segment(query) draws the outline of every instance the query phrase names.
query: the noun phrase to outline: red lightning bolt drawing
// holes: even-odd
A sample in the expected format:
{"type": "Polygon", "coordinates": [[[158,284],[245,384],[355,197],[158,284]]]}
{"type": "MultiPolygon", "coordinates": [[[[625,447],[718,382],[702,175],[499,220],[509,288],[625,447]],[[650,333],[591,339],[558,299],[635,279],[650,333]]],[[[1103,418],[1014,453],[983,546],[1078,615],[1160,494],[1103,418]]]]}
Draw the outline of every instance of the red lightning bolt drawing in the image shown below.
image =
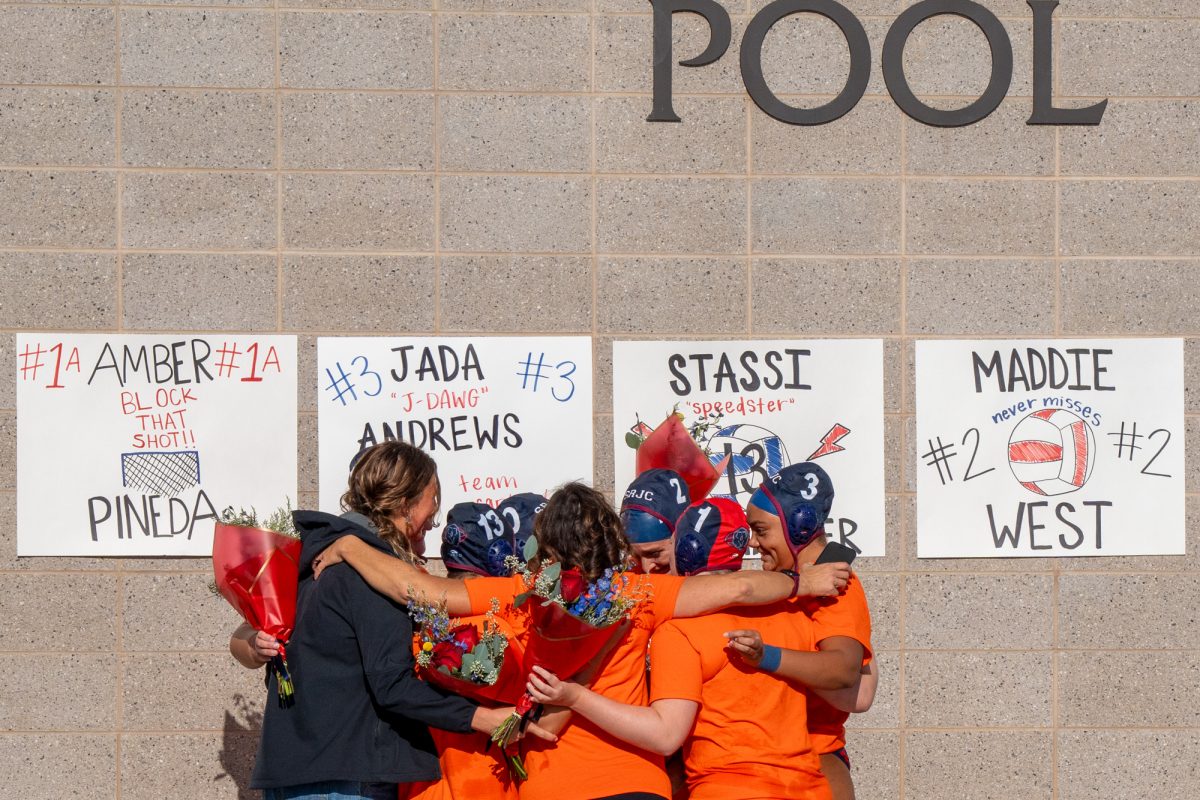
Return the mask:
{"type": "Polygon", "coordinates": [[[805,460],[812,461],[823,456],[842,451],[845,449],[836,443],[852,431],[839,423],[835,423],[831,429],[821,438],[821,446],[805,460]]]}

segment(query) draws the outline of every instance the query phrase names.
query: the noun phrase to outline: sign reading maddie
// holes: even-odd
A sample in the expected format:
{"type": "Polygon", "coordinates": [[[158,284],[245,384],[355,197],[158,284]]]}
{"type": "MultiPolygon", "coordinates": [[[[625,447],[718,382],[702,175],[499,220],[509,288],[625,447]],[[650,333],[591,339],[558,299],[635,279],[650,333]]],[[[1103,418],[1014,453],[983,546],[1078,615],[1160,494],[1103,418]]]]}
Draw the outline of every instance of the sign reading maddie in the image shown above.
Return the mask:
{"type": "MultiPolygon", "coordinates": [[[[899,14],[886,35],[882,53],[882,72],[888,91],[898,106],[913,119],[932,126],[954,127],[974,124],[991,114],[1005,98],[1014,72],[1012,43],[1002,23],[990,10],[971,0],[922,0],[899,14]],[[980,28],[987,40],[991,58],[991,71],[986,89],[975,101],[960,109],[942,110],[923,103],[911,89],[904,71],[904,50],[911,33],[923,22],[940,14],[964,17],[980,28]]],[[[835,0],[775,0],[761,9],[747,26],[740,48],[740,72],[749,95],[765,113],[783,122],[799,125],[820,125],[834,121],[852,110],[862,97],[868,85],[872,60],[871,48],[864,27],[854,14],[835,0]],[[770,90],[762,66],[762,44],[775,24],[789,16],[802,13],[820,14],[837,26],[849,47],[850,65],[844,88],[834,99],[815,108],[799,108],[785,103],[770,90]]],[[[710,31],[709,44],[699,56],[679,62],[684,67],[703,67],[723,57],[731,42],[731,24],[728,12],[717,0],[653,0],[653,107],[648,122],[679,122],[672,105],[672,17],[677,12],[697,13],[707,21],[710,31]]],[[[1059,0],[1026,0],[1033,12],[1033,109],[1027,124],[1070,125],[1099,125],[1108,100],[1083,108],[1059,108],[1053,102],[1052,16],[1059,0]]]]}
{"type": "Polygon", "coordinates": [[[711,495],[732,498],[744,506],[760,485],[790,464],[816,460],[830,475],[837,490],[826,529],[828,536],[867,556],[882,556],[885,549],[883,431],[882,340],[853,340],[642,341],[613,343],[613,396],[616,497],[620,497],[637,472],[635,444],[671,412],[676,411],[713,464],[723,471],[711,495]]]}
{"type": "Polygon", "coordinates": [[[1114,340],[972,341],[919,341],[916,346],[918,553],[919,557],[971,557],[1181,554],[1185,552],[1183,369],[1183,345],[1180,339],[1122,339],[1114,340]]]}

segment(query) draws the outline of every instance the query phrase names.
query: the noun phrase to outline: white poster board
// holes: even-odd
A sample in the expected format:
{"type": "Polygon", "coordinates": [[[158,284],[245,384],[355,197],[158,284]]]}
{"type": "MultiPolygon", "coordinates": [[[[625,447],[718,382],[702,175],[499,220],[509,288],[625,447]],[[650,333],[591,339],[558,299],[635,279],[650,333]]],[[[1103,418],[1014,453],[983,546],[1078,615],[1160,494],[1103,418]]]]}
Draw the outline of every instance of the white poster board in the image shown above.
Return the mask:
{"type": "Polygon", "coordinates": [[[1112,340],[924,341],[916,342],[918,553],[921,558],[1183,554],[1185,549],[1183,341],[1179,339],[1116,339],[1112,340]]]}
{"type": "MultiPolygon", "coordinates": [[[[362,450],[378,442],[399,439],[421,447],[438,462],[443,513],[457,502],[481,502],[493,505],[513,494],[527,492],[546,494],[568,480],[592,481],[592,362],[590,337],[460,337],[454,338],[330,337],[318,339],[318,398],[320,505],[323,510],[336,514],[353,458],[362,450]]],[[[433,557],[439,552],[441,531],[436,529],[427,536],[426,553],[433,557]]]]}
{"type": "Polygon", "coordinates": [[[56,333],[20,333],[16,335],[18,552],[20,556],[211,556],[213,520],[226,506],[254,508],[265,515],[296,497],[296,337],[213,334],[137,335],[56,333]]]}
{"type": "Polygon", "coordinates": [[[885,554],[884,510],[882,340],[865,340],[613,342],[613,382],[615,491],[618,498],[635,475],[636,452],[625,439],[641,422],[653,429],[676,407],[689,427],[710,413],[721,413],[719,424],[701,437],[714,465],[730,454],[727,470],[711,494],[732,497],[744,506],[765,476],[773,476],[781,467],[811,459],[825,468],[834,482],[836,493],[826,531],[832,541],[841,541],[869,557],[885,554]]]}

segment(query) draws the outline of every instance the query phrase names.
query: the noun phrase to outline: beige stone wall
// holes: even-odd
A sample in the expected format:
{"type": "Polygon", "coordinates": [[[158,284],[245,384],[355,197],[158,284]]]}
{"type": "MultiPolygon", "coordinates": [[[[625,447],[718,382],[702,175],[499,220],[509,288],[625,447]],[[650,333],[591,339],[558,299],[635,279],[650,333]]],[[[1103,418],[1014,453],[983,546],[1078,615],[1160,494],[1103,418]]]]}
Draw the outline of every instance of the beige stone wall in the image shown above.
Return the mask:
{"type": "MultiPolygon", "coordinates": [[[[921,336],[1200,336],[1200,5],[1193,0],[1065,0],[1056,15],[1057,90],[1069,105],[1112,98],[1100,128],[1030,128],[1031,14],[1020,0],[984,0],[1003,18],[1015,46],[1011,97],[982,125],[941,131],[908,121],[887,98],[877,63],[884,33],[905,0],[845,0],[869,30],[875,60],[867,98],[838,123],[798,129],[769,120],[745,97],[736,66],[740,33],[760,0],[733,3],[735,46],[715,66],[675,72],[680,125],[643,123],[650,106],[650,18],[645,0],[245,0],[184,2],[168,5],[0,4],[0,361],[12,364],[14,330],[146,331],[211,330],[292,332],[301,336],[300,501],[316,503],[315,337],[322,334],[583,333],[596,337],[596,482],[611,487],[610,341],[626,337],[868,336],[886,339],[888,556],[861,564],[873,608],[884,686],[850,738],[861,798],[1135,800],[1199,795],[1200,565],[1197,561],[1200,393],[1189,393],[1189,555],[1168,558],[924,561],[915,558],[912,351],[921,336]]],[[[0,372],[0,786],[21,798],[244,798],[263,689],[224,652],[234,614],[206,591],[206,561],[15,558],[15,399],[12,367],[0,372]]],[[[774,88],[812,106],[839,90],[848,58],[831,24],[793,17],[768,37],[763,60],[774,88]]],[[[941,104],[967,103],[984,85],[989,56],[969,23],[942,19],[917,30],[906,59],[914,88],[941,104]]],[[[698,53],[704,41],[698,17],[677,18],[677,58],[698,53]]],[[[1200,337],[1186,348],[1195,375],[1200,337]]]]}

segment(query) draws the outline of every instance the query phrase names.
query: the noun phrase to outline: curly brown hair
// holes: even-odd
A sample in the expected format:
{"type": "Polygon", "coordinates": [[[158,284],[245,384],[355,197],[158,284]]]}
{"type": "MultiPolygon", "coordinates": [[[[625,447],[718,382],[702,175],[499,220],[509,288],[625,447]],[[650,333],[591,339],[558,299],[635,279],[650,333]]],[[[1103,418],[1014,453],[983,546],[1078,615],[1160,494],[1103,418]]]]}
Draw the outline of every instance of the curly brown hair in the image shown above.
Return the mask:
{"type": "Polygon", "coordinates": [[[576,567],[588,581],[597,580],[608,567],[625,567],[632,558],[632,550],[618,515],[603,494],[579,482],[571,482],[560,487],[549,498],[544,509],[536,517],[534,533],[539,545],[537,555],[529,567],[536,571],[543,561],[555,561],[568,568],[576,567]]]}
{"type": "Polygon", "coordinates": [[[363,452],[355,464],[349,477],[347,490],[340,499],[343,510],[358,512],[369,518],[379,531],[380,536],[400,558],[414,564],[422,561],[413,550],[408,536],[395,525],[392,519],[395,512],[406,512],[409,506],[418,500],[432,481],[436,485],[439,504],[440,496],[436,463],[427,453],[408,443],[399,441],[388,441],[373,446],[363,452]]]}

